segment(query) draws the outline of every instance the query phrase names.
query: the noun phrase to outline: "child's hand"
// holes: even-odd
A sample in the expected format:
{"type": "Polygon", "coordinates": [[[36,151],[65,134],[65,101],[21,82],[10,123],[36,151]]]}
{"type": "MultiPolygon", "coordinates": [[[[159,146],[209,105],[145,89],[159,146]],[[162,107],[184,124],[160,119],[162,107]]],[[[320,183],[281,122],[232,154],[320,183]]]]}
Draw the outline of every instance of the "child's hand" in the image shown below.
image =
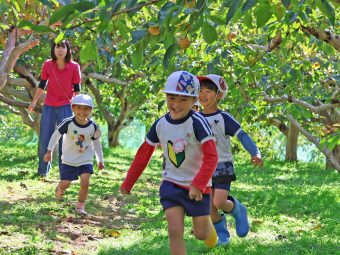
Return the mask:
{"type": "Polygon", "coordinates": [[[99,162],[98,165],[98,170],[103,170],[105,167],[103,162],[99,162]]]}
{"type": "Polygon", "coordinates": [[[263,167],[263,160],[260,158],[262,157],[260,157],[256,155],[257,156],[253,156],[251,159],[253,166],[255,167],[259,166],[259,168],[263,167]]]}
{"type": "Polygon", "coordinates": [[[122,187],[119,188],[120,193],[124,194],[125,195],[129,195],[130,193],[130,192],[122,187]]]}
{"type": "Polygon", "coordinates": [[[51,161],[52,156],[52,152],[48,150],[44,156],[44,161],[47,162],[51,161]]]}
{"type": "Polygon", "coordinates": [[[202,192],[200,190],[193,186],[191,186],[190,189],[189,194],[189,198],[196,201],[201,201],[203,198],[202,192]]]}

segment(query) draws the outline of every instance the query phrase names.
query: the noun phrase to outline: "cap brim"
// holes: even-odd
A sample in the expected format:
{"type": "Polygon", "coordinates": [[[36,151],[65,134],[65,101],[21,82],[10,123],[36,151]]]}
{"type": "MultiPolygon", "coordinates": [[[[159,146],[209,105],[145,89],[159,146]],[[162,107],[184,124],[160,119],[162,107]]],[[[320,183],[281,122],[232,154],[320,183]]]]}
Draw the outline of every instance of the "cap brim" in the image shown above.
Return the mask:
{"type": "Polygon", "coordinates": [[[77,105],[88,106],[92,108],[94,107],[88,104],[82,103],[73,103],[70,105],[74,106],[72,105],[77,105]]]}
{"type": "Polygon", "coordinates": [[[162,92],[166,93],[167,94],[181,95],[184,96],[197,97],[197,95],[191,95],[180,92],[171,91],[163,90],[162,92]]]}
{"type": "Polygon", "coordinates": [[[205,76],[197,76],[198,80],[201,81],[208,80],[213,82],[211,79],[205,76]]]}

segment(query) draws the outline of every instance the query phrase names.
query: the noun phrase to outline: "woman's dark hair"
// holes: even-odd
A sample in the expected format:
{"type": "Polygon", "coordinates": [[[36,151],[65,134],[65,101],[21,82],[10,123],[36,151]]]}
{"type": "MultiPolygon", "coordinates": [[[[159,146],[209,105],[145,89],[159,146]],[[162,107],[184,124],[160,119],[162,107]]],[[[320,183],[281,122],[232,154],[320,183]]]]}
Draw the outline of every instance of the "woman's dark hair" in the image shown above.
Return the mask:
{"type": "Polygon", "coordinates": [[[55,54],[54,50],[56,46],[59,47],[67,48],[67,53],[65,57],[65,62],[70,62],[72,58],[71,50],[70,45],[70,44],[67,40],[63,40],[62,42],[56,43],[53,41],[51,45],[51,57],[55,62],[57,59],[57,58],[55,54]]]}
{"type": "Polygon", "coordinates": [[[203,87],[216,92],[216,93],[218,92],[218,88],[212,81],[208,80],[204,80],[200,82],[200,87],[203,88],[203,87]]]}

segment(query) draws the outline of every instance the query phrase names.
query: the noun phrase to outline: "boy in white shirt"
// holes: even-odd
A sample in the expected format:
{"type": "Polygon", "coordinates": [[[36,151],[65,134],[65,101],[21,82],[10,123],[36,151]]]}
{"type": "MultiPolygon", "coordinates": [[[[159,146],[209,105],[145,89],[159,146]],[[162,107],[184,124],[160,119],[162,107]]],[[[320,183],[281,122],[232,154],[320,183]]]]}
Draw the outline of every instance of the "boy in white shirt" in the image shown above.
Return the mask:
{"type": "Polygon", "coordinates": [[[235,136],[239,139],[244,148],[248,151],[251,157],[251,162],[256,166],[262,167],[263,163],[260,152],[255,143],[246,132],[243,131],[241,125],[227,112],[223,111],[218,108],[219,101],[225,97],[227,90],[227,85],[223,77],[213,74],[207,74],[209,75],[197,77],[200,81],[200,85],[199,101],[203,110],[199,113],[205,117],[210,125],[216,139],[216,144],[218,155],[218,163],[212,179],[212,193],[211,218],[214,224],[219,239],[218,242],[219,245],[228,245],[230,241],[230,235],[227,227],[225,215],[220,215],[218,210],[222,210],[223,212],[231,215],[235,220],[236,232],[239,237],[245,237],[248,233],[249,229],[249,225],[246,207],[234,197],[229,195],[232,181],[236,180],[233,161],[233,157],[231,151],[230,137],[235,136]]]}
{"type": "Polygon", "coordinates": [[[85,203],[88,193],[90,175],[93,174],[93,156],[96,155],[99,170],[104,169],[103,156],[102,148],[99,139],[101,135],[97,125],[90,117],[94,106],[91,97],[83,94],[79,94],[74,97],[71,102],[74,115],[73,117],[67,118],[57,127],[50,140],[44,159],[47,162],[51,160],[53,150],[62,135],[63,136],[62,153],[62,162],[60,170],[60,181],[56,189],[55,194],[57,200],[62,200],[65,191],[70,185],[73,180],[77,180],[80,175],[80,189],[76,206],[76,212],[83,215],[88,214],[85,210],[85,203]]]}

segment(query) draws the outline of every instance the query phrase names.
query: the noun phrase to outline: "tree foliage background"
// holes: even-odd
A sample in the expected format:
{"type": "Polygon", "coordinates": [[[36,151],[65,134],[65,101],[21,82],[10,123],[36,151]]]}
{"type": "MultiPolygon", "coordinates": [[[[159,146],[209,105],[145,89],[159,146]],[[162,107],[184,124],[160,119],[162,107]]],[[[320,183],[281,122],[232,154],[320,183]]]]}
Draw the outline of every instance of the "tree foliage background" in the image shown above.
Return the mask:
{"type": "Polygon", "coordinates": [[[163,96],[160,91],[168,74],[176,70],[187,70],[198,75],[214,73],[225,76],[229,89],[227,97],[221,107],[228,109],[261,144],[262,150],[266,151],[273,138],[268,130],[275,126],[286,138],[286,160],[297,160],[298,137],[302,135],[317,146],[327,159],[327,166],[340,170],[339,59],[340,42],[339,35],[339,1],[315,0],[243,0],[209,1],[205,0],[149,1],[126,0],[108,1],[54,1],[5,0],[0,3],[1,28],[0,43],[0,106],[5,112],[16,114],[22,118],[23,123],[38,131],[40,115],[43,99],[39,103],[36,113],[31,114],[26,110],[37,86],[43,61],[49,57],[50,40],[60,41],[66,38],[72,42],[74,59],[81,64],[83,91],[93,95],[98,106],[96,112],[108,126],[108,143],[112,146],[117,146],[119,132],[135,118],[139,118],[149,125],[165,110],[163,96]]]}

